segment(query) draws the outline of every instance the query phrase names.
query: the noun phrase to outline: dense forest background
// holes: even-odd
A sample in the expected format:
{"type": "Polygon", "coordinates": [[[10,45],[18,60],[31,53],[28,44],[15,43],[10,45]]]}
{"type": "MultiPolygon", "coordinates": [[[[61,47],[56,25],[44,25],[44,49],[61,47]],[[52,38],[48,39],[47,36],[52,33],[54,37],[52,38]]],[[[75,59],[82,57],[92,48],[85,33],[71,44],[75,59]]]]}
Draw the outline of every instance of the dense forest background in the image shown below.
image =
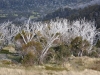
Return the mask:
{"type": "MultiPolygon", "coordinates": [[[[41,0],[43,1],[39,0],[6,0],[8,1],[4,0],[0,0],[0,23],[2,23],[9,20],[10,21],[12,21],[16,23],[22,22],[26,20],[28,18],[30,18],[34,20],[38,20],[36,19],[42,17],[42,18],[47,14],[53,12],[58,9],[61,8],[69,7],[72,8],[78,8],[77,6],[86,4],[92,1],[93,0],[83,0],[85,1],[81,0],[59,0],[61,1],[55,0],[41,0]]],[[[69,10],[68,11],[69,13],[69,10]]]]}
{"type": "Polygon", "coordinates": [[[91,20],[96,22],[97,28],[100,28],[100,5],[91,5],[87,7],[86,7],[83,9],[79,8],[81,9],[77,9],[65,8],[61,8],[52,13],[47,14],[42,20],[48,20],[58,18],[56,17],[63,18],[67,18],[71,21],[79,19],[84,19],[84,18],[88,20],[91,20]]]}

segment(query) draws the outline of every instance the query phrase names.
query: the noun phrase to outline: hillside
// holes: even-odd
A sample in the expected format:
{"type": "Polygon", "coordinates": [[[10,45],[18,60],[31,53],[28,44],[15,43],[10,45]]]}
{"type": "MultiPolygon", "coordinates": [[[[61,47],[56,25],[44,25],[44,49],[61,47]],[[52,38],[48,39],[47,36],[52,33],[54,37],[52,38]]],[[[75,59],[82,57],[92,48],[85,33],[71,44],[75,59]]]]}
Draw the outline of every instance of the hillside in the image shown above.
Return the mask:
{"type": "Polygon", "coordinates": [[[91,1],[92,0],[83,0],[85,1],[81,0],[0,0],[0,23],[3,22],[8,21],[8,20],[16,22],[17,20],[17,22],[21,20],[21,22],[22,22],[21,18],[25,18],[22,20],[25,20],[27,18],[36,19],[40,17],[41,16],[43,16],[47,14],[56,10],[61,7],[70,7],[74,8],[72,7],[77,4],[77,5],[80,4],[87,3],[91,1]]]}
{"type": "Polygon", "coordinates": [[[83,0],[85,1],[81,0],[58,0],[60,1],[56,0],[6,0],[8,1],[4,0],[0,0],[0,9],[2,10],[6,10],[6,8],[8,12],[8,10],[23,11],[29,11],[33,10],[41,12],[45,12],[46,13],[54,9],[65,6],[71,6],[75,4],[87,2],[91,1],[93,0],[83,0]],[[49,11],[46,11],[47,10],[49,11]]]}
{"type": "Polygon", "coordinates": [[[42,20],[48,20],[58,18],[56,17],[62,18],[66,18],[70,20],[70,21],[80,19],[84,19],[84,18],[88,20],[91,20],[96,22],[97,28],[100,28],[100,5],[95,5],[86,7],[83,9],[79,8],[81,9],[77,9],[65,8],[61,8],[52,13],[46,15],[42,20]]]}

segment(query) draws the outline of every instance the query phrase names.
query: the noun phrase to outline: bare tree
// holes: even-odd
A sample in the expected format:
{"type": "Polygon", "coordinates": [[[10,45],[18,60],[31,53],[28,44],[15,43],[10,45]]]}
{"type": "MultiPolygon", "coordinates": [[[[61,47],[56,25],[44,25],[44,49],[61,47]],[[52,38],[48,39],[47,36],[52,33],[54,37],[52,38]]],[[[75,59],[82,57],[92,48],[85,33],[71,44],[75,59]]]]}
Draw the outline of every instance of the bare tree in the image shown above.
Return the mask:
{"type": "Polygon", "coordinates": [[[3,46],[6,45],[14,43],[14,38],[19,32],[19,28],[10,22],[6,22],[0,25],[0,31],[1,35],[0,36],[0,40],[3,46]]]}
{"type": "MultiPolygon", "coordinates": [[[[64,44],[69,44],[71,43],[71,39],[75,39],[73,38],[80,36],[78,37],[82,37],[83,40],[87,40],[91,45],[89,48],[90,51],[93,45],[93,41],[95,40],[95,36],[99,33],[96,32],[96,27],[94,26],[94,22],[88,22],[84,20],[79,21],[75,21],[70,24],[69,23],[67,19],[59,19],[55,21],[46,22],[42,23],[44,22],[31,22],[30,19],[28,21],[24,23],[25,24],[21,26],[17,26],[13,24],[10,22],[4,23],[1,25],[0,26],[0,41],[3,40],[3,43],[10,44],[10,43],[14,43],[15,40],[14,39],[16,36],[17,35],[19,34],[21,38],[18,39],[20,40],[16,40],[17,46],[23,47],[22,46],[23,44],[27,45],[28,43],[33,41],[38,42],[42,45],[42,49],[39,56],[40,63],[43,63],[43,61],[49,50],[54,44],[53,44],[55,40],[61,40],[59,41],[66,43],[64,44]]],[[[35,51],[37,51],[34,45],[32,46],[34,47],[30,47],[35,51]]]]}
{"type": "Polygon", "coordinates": [[[82,40],[87,40],[90,44],[90,48],[89,46],[88,52],[92,49],[95,38],[97,34],[96,27],[93,21],[92,23],[90,20],[90,22],[83,20],[79,21],[77,21],[73,22],[72,28],[73,34],[76,38],[77,36],[82,37],[82,40]]]}
{"type": "Polygon", "coordinates": [[[71,24],[70,25],[67,19],[59,19],[56,21],[52,21],[51,19],[51,21],[47,23],[37,22],[33,23],[29,21],[31,20],[29,20],[20,28],[21,32],[20,30],[20,35],[22,36],[24,43],[25,44],[26,44],[34,39],[36,41],[40,42],[42,44],[43,50],[41,50],[40,59],[40,60],[42,63],[44,58],[48,52],[49,48],[53,46],[53,42],[58,39],[67,44],[70,44],[72,38],[73,40],[74,38],[80,36],[78,37],[82,37],[83,40],[87,40],[91,45],[89,49],[90,51],[93,45],[93,42],[97,33],[96,31],[96,27],[94,26],[94,22],[88,22],[84,20],[79,21],[75,21],[71,24]],[[45,40],[45,42],[41,42],[41,38],[43,40],[45,40]]]}

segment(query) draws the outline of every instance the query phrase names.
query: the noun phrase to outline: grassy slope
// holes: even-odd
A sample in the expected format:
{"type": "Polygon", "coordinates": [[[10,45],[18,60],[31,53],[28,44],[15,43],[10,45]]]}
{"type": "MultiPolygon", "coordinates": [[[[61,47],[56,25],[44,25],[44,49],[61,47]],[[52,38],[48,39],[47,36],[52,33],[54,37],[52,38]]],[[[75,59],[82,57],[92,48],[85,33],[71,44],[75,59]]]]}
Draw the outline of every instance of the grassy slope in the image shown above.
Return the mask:
{"type": "Polygon", "coordinates": [[[40,71],[36,70],[31,70],[19,69],[5,68],[0,68],[0,75],[9,75],[7,74],[12,75],[100,75],[100,72],[92,70],[87,70],[87,69],[83,71],[77,72],[79,71],[62,71],[56,72],[58,71],[54,71],[40,70],[42,71],[38,70],[40,71]]]}
{"type": "Polygon", "coordinates": [[[68,58],[68,60],[61,66],[55,66],[48,64],[50,65],[39,66],[27,67],[27,68],[20,66],[16,65],[12,65],[12,64],[8,66],[7,66],[0,64],[1,65],[0,68],[0,75],[9,75],[7,74],[12,75],[100,75],[100,58],[96,58],[82,57],[70,57],[72,58],[68,58]]]}

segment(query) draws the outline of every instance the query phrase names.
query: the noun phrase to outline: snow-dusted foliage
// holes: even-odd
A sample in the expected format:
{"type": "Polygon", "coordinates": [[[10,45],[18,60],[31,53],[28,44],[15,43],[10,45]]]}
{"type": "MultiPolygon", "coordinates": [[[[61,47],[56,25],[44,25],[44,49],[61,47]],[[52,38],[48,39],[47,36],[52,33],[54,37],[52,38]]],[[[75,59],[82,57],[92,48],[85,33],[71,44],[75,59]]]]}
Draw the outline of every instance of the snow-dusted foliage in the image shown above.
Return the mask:
{"type": "Polygon", "coordinates": [[[10,22],[6,22],[8,23],[4,23],[0,25],[0,42],[2,46],[10,44],[13,44],[14,42],[14,38],[19,32],[19,28],[10,22]]]}
{"type": "MultiPolygon", "coordinates": [[[[4,40],[5,43],[7,40],[7,44],[14,43],[13,41],[16,41],[17,45],[21,47],[23,46],[20,46],[24,44],[26,45],[30,42],[34,40],[35,41],[40,43],[42,47],[42,49],[40,53],[40,61],[42,62],[44,58],[48,52],[49,49],[53,46],[54,46],[54,42],[60,40],[59,42],[61,43],[70,44],[71,40],[75,38],[76,37],[82,37],[83,40],[87,40],[90,44],[91,45],[90,48],[91,51],[95,38],[96,34],[97,36],[96,28],[94,24],[94,22],[90,22],[83,20],[79,21],[75,21],[71,23],[69,23],[67,19],[59,19],[55,21],[45,22],[31,22],[29,19],[28,21],[23,24],[25,25],[19,26],[19,27],[15,25],[10,22],[6,23],[4,23],[1,25],[0,26],[0,41],[3,40],[4,40]],[[14,39],[17,35],[17,40],[14,40],[14,39]],[[19,36],[19,40],[18,38],[19,36]]],[[[36,50],[35,46],[34,48],[33,46],[32,48],[36,50]]],[[[58,43],[55,44],[59,45],[58,43]]]]}
{"type": "Polygon", "coordinates": [[[84,21],[78,21],[74,22],[72,27],[73,33],[73,35],[77,36],[81,36],[83,39],[83,40],[87,39],[85,40],[89,41],[90,44],[93,44],[93,41],[95,37],[97,32],[96,33],[96,28],[93,22],[89,22],[82,20],[84,21]]]}
{"type": "Polygon", "coordinates": [[[94,43],[97,43],[94,41],[97,34],[96,27],[94,23],[95,22],[88,22],[84,20],[80,21],[78,21],[74,22],[72,27],[73,33],[73,35],[77,36],[81,36],[83,40],[87,40],[90,44],[91,45],[89,50],[91,50],[94,43]]]}

